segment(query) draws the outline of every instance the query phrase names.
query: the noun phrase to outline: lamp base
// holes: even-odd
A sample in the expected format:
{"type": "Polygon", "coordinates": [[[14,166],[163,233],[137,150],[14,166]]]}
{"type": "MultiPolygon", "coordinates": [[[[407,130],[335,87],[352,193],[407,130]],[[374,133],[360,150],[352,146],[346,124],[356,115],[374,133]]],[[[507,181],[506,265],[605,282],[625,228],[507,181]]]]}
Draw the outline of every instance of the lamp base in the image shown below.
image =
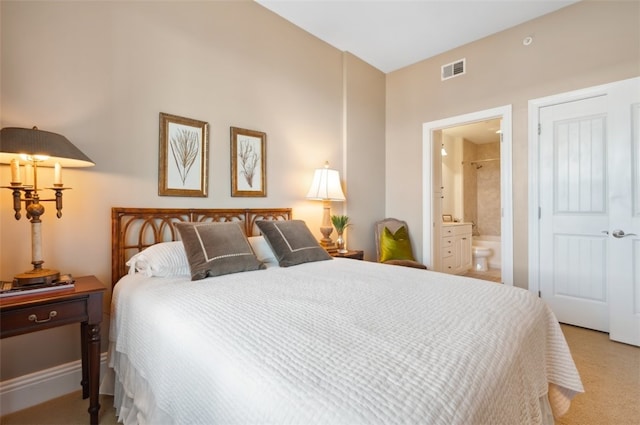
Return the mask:
{"type": "Polygon", "coordinates": [[[324,225],[319,228],[324,238],[319,241],[321,246],[330,252],[336,250],[337,248],[335,244],[332,240],[330,236],[334,228],[330,225],[324,225]]]}
{"type": "Polygon", "coordinates": [[[336,245],[331,241],[332,242],[327,242],[323,240],[320,240],[319,242],[322,248],[323,248],[329,253],[334,253],[338,251],[338,249],[336,245]]]}
{"type": "Polygon", "coordinates": [[[13,285],[16,286],[24,286],[40,284],[51,284],[59,280],[60,276],[60,272],[56,270],[50,269],[34,269],[14,276],[13,285]]]}

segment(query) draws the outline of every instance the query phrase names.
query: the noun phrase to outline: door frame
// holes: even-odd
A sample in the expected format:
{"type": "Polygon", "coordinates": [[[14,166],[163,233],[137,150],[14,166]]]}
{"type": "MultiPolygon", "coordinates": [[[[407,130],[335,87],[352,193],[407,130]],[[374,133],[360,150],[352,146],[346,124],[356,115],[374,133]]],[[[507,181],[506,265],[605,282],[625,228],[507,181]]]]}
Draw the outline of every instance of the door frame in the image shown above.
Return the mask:
{"type": "Polygon", "coordinates": [[[501,197],[502,216],[501,221],[502,282],[506,285],[513,286],[513,223],[512,178],[512,104],[429,122],[423,124],[422,177],[423,187],[423,262],[430,267],[434,264],[434,253],[437,252],[435,242],[434,231],[436,219],[440,215],[434,211],[434,179],[433,175],[434,161],[442,159],[434,154],[434,132],[440,130],[492,119],[501,119],[502,136],[500,153],[501,197]]]}
{"type": "Polygon", "coordinates": [[[529,291],[540,295],[540,276],[539,251],[540,247],[539,230],[540,199],[539,182],[539,139],[538,130],[540,123],[539,112],[541,108],[558,104],[582,100],[599,96],[606,96],[613,83],[606,84],[568,92],[561,93],[541,98],[529,100],[528,105],[528,116],[529,174],[529,194],[528,215],[529,225],[528,240],[529,262],[528,266],[529,272],[529,291]]]}

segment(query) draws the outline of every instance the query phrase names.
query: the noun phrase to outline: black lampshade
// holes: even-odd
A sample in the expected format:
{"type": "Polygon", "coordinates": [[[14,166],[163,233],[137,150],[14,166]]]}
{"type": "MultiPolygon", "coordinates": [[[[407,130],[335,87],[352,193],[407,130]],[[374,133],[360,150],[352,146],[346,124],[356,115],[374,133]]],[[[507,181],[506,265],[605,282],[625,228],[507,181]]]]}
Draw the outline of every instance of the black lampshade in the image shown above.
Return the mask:
{"type": "Polygon", "coordinates": [[[38,166],[48,166],[52,167],[57,163],[64,167],[86,167],[93,166],[96,164],[70,142],[66,137],[55,133],[40,130],[36,128],[31,129],[11,127],[5,127],[0,132],[0,163],[9,164],[13,158],[23,159],[20,155],[42,155],[50,157],[44,161],[38,162],[38,166]]]}

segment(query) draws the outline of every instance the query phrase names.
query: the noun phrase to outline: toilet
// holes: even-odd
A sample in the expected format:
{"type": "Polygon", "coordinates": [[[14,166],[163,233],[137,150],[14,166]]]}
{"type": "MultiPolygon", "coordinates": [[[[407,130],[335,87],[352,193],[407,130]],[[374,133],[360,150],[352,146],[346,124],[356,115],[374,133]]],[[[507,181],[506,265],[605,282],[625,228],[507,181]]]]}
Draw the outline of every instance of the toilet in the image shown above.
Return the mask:
{"type": "Polygon", "coordinates": [[[492,249],[487,247],[479,246],[472,246],[472,255],[474,263],[474,269],[477,271],[487,271],[488,269],[487,259],[492,255],[492,249]]]}

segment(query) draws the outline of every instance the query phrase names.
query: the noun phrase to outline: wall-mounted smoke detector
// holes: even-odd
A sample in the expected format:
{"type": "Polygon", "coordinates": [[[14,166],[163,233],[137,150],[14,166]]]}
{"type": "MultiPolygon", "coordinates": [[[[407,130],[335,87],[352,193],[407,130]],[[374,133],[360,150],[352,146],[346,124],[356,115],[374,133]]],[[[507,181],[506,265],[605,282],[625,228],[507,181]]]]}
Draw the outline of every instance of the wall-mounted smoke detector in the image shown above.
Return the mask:
{"type": "Polygon", "coordinates": [[[466,59],[464,58],[445,65],[441,66],[441,80],[443,81],[466,73],[466,67],[465,63],[466,59]]]}

